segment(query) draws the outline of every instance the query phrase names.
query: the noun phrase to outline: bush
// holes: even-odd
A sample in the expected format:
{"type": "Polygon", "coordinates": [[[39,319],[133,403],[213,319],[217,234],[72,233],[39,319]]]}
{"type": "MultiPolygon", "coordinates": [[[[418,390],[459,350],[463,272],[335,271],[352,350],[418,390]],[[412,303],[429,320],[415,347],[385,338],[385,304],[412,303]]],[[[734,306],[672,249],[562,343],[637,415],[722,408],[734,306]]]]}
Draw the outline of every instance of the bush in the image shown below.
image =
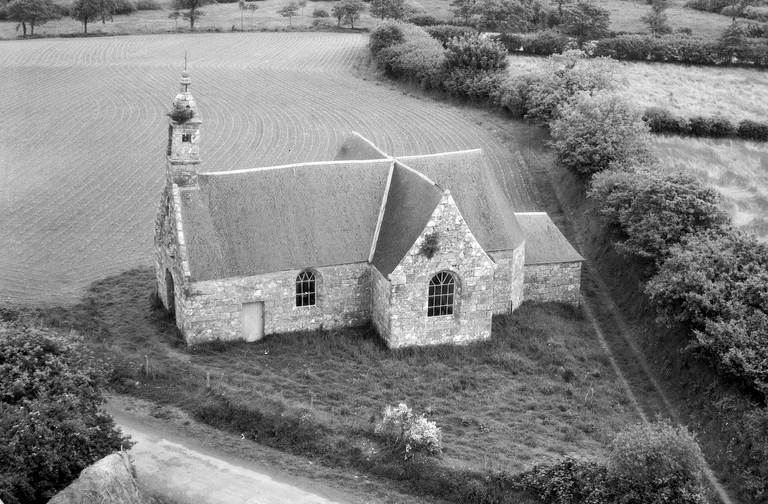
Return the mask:
{"type": "MultiPolygon", "coordinates": [[[[622,430],[613,440],[608,460],[608,468],[611,474],[620,480],[631,482],[640,487],[640,492],[674,486],[674,492],[700,496],[701,500],[692,500],[688,502],[707,502],[703,500],[706,462],[696,439],[684,426],[674,427],[667,421],[657,419],[654,423],[642,423],[622,430]]],[[[637,502],[660,502],[651,495],[637,495],[637,502]]],[[[667,502],[681,502],[677,499],[670,498],[667,502]]],[[[636,494],[639,489],[633,489],[636,494]]]]}
{"type": "Polygon", "coordinates": [[[384,411],[382,420],[375,425],[375,433],[384,437],[390,441],[395,449],[402,450],[406,458],[410,458],[416,453],[424,453],[434,455],[442,453],[440,429],[434,423],[421,416],[415,416],[410,408],[405,403],[401,403],[396,407],[387,406],[384,411]]]}
{"type": "Polygon", "coordinates": [[[167,115],[174,121],[180,124],[184,123],[191,119],[194,115],[194,111],[190,108],[185,107],[180,105],[176,105],[167,115]]]}
{"type": "Polygon", "coordinates": [[[388,21],[381,24],[371,32],[369,39],[369,49],[374,57],[382,50],[398,44],[402,44],[405,40],[405,36],[402,28],[402,24],[396,22],[388,21]]]}
{"type": "Polygon", "coordinates": [[[330,16],[328,11],[322,8],[318,8],[313,9],[312,16],[314,18],[327,18],[330,16]]]}
{"type": "Polygon", "coordinates": [[[336,27],[336,23],[332,20],[328,18],[317,17],[313,19],[312,24],[312,28],[320,30],[330,29],[336,27]]]}
{"type": "Polygon", "coordinates": [[[635,255],[658,266],[669,256],[670,248],[691,234],[727,224],[730,219],[721,208],[721,198],[718,192],[705,186],[694,176],[683,173],[663,173],[656,168],[629,172],[607,171],[594,176],[587,196],[595,202],[595,208],[608,228],[614,231],[619,241],[617,248],[621,252],[635,255]]]}
{"type": "Polygon", "coordinates": [[[388,75],[398,78],[405,79],[417,84],[424,89],[442,89],[443,73],[443,66],[445,59],[444,49],[440,43],[421,28],[409,24],[394,22],[385,22],[374,31],[385,30],[383,37],[371,38],[371,43],[377,48],[385,43],[390,45],[373,53],[377,62],[388,75]],[[398,30],[402,35],[402,42],[393,44],[391,42],[398,38],[398,30]],[[393,24],[397,29],[390,28],[393,24]]]}
{"type": "Polygon", "coordinates": [[[538,72],[516,82],[526,88],[518,90],[517,95],[525,98],[526,118],[548,123],[559,116],[562,108],[579,92],[591,94],[599,91],[615,89],[620,80],[618,65],[612,60],[603,58],[592,61],[585,65],[580,65],[579,61],[587,56],[583,51],[569,50],[562,54],[550,56],[547,60],[547,64],[538,72]]]}
{"type": "Polygon", "coordinates": [[[472,36],[478,34],[477,30],[471,27],[448,25],[440,25],[428,26],[424,28],[432,37],[440,41],[443,45],[445,47],[451,39],[456,38],[472,36]]]}
{"type": "Polygon", "coordinates": [[[114,0],[114,4],[115,6],[112,14],[117,15],[129,15],[136,11],[136,8],[130,0],[114,0]]]}
{"type": "Polygon", "coordinates": [[[466,69],[476,72],[494,72],[506,69],[508,65],[506,51],[500,43],[478,35],[470,35],[449,40],[445,46],[445,69],[452,70],[458,68],[466,69]]]}
{"type": "Polygon", "coordinates": [[[660,321],[667,324],[682,323],[692,329],[695,339],[693,346],[709,356],[721,373],[736,378],[750,388],[768,398],[768,301],[768,245],[758,242],[754,236],[729,228],[721,228],[693,235],[671,249],[669,258],[646,286],[646,290],[657,307],[660,321]]]}
{"type": "Polygon", "coordinates": [[[0,5],[0,21],[5,21],[9,20],[8,6],[7,5],[0,5]]]}
{"type": "Polygon", "coordinates": [[[688,134],[688,123],[685,119],[676,116],[664,108],[658,107],[648,107],[643,114],[643,119],[649,127],[651,132],[656,133],[685,135],[688,134]]]}
{"type": "Polygon", "coordinates": [[[707,137],[722,138],[736,136],[737,128],[725,118],[716,116],[712,117],[695,116],[688,120],[688,133],[693,136],[700,137],[707,137]]]}
{"type": "Polygon", "coordinates": [[[557,504],[587,503],[594,504],[609,504],[611,495],[610,489],[611,483],[605,464],[568,457],[560,461],[550,464],[539,464],[527,470],[518,477],[518,484],[523,488],[534,492],[543,502],[557,504]]]}
{"type": "Polygon", "coordinates": [[[738,136],[743,139],[759,141],[768,141],[768,123],[749,120],[742,120],[739,124],[737,130],[738,136]]]}
{"type": "Polygon", "coordinates": [[[117,431],[111,417],[99,411],[99,407],[104,401],[100,392],[106,383],[107,369],[98,363],[90,352],[71,336],[66,341],[46,331],[2,323],[0,327],[0,498],[7,504],[17,504],[21,502],[44,502],[72,482],[84,468],[123,446],[130,447],[130,442],[117,431]]]}
{"type": "Polygon", "coordinates": [[[405,21],[414,25],[422,27],[432,26],[437,25],[441,25],[442,21],[435,17],[431,15],[427,14],[420,14],[407,17],[405,21]]]}
{"type": "Polygon", "coordinates": [[[642,162],[650,156],[647,145],[650,143],[648,127],[641,119],[641,112],[621,96],[608,92],[602,91],[591,95],[583,91],[564,106],[560,115],[551,125],[552,145],[557,154],[558,162],[578,174],[588,176],[606,169],[615,161],[628,159],[642,162]]]}
{"type": "Polygon", "coordinates": [[[135,4],[136,10],[140,11],[161,10],[161,6],[159,4],[156,0],[136,0],[135,4]]]}

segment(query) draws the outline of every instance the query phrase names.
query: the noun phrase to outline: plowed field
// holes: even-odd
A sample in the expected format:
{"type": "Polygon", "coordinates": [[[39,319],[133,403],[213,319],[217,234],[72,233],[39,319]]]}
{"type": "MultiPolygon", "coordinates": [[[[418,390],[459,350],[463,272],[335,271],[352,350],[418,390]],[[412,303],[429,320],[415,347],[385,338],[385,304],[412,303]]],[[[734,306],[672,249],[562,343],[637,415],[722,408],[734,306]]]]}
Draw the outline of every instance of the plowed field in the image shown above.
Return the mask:
{"type": "Polygon", "coordinates": [[[392,154],[401,155],[481,148],[517,210],[535,210],[533,197],[512,153],[489,132],[461,116],[454,108],[427,100],[421,100],[355,75],[355,64],[365,56],[367,36],[356,34],[314,33],[257,33],[135,36],[81,39],[55,39],[0,42],[0,51],[0,267],[0,303],[41,305],[75,301],[91,281],[134,267],[152,264],[152,236],[155,211],[164,178],[165,115],[177,90],[185,50],[189,55],[189,67],[202,119],[201,154],[206,172],[328,159],[351,130],[358,131],[392,154]]]}

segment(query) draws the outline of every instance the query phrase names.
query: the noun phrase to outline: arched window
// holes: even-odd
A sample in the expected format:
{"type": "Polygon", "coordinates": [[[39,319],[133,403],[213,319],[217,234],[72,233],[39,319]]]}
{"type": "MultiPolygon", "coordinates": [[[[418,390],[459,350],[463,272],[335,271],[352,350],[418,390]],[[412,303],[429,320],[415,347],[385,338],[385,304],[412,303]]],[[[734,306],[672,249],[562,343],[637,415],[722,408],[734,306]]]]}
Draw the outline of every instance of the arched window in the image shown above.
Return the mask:
{"type": "Polygon", "coordinates": [[[428,304],[427,317],[447,315],[453,315],[454,309],[455,280],[452,274],[445,272],[439,272],[430,279],[428,294],[428,304]]]}
{"type": "Polygon", "coordinates": [[[299,307],[316,305],[316,278],[314,273],[310,271],[302,271],[296,278],[296,306],[299,307]]]}

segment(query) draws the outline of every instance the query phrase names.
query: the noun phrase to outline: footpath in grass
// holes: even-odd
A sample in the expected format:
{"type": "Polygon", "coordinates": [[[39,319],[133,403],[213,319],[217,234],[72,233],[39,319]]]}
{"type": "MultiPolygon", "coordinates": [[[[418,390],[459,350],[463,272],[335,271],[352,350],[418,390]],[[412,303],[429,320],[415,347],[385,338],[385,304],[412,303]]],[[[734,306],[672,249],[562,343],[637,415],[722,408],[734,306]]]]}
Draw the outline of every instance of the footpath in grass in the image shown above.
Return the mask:
{"type": "Polygon", "coordinates": [[[163,312],[151,310],[149,299],[154,279],[151,270],[133,270],[95,284],[84,302],[69,310],[47,310],[41,314],[45,322],[65,327],[73,326],[115,363],[114,385],[117,390],[162,404],[174,405],[215,426],[237,431],[254,440],[336,466],[359,466],[381,476],[399,478],[397,470],[385,471],[384,448],[372,430],[384,407],[404,402],[442,428],[444,452],[439,466],[452,470],[518,472],[528,466],[568,454],[599,458],[616,431],[639,420],[590,326],[577,309],[555,304],[526,304],[510,316],[495,317],[491,341],[456,347],[446,346],[389,351],[370,328],[274,335],[255,343],[213,343],[187,348],[163,312]]]}

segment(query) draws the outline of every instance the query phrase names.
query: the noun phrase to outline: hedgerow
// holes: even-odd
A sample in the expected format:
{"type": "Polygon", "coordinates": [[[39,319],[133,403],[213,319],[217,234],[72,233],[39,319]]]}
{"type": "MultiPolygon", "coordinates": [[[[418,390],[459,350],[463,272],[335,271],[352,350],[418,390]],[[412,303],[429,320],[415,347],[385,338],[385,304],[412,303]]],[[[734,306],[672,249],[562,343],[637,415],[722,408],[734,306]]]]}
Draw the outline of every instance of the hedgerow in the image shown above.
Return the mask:
{"type": "MultiPolygon", "coordinates": [[[[598,39],[590,44],[588,54],[593,57],[608,57],[621,60],[638,61],[672,62],[699,65],[722,65],[764,67],[768,66],[768,43],[758,39],[748,39],[736,49],[727,47],[717,41],[711,41],[677,34],[655,37],[645,35],[630,34],[598,39]]],[[[551,30],[522,34],[503,34],[500,39],[510,52],[518,52],[542,55],[559,53],[578,46],[578,40],[551,30]]]]}

